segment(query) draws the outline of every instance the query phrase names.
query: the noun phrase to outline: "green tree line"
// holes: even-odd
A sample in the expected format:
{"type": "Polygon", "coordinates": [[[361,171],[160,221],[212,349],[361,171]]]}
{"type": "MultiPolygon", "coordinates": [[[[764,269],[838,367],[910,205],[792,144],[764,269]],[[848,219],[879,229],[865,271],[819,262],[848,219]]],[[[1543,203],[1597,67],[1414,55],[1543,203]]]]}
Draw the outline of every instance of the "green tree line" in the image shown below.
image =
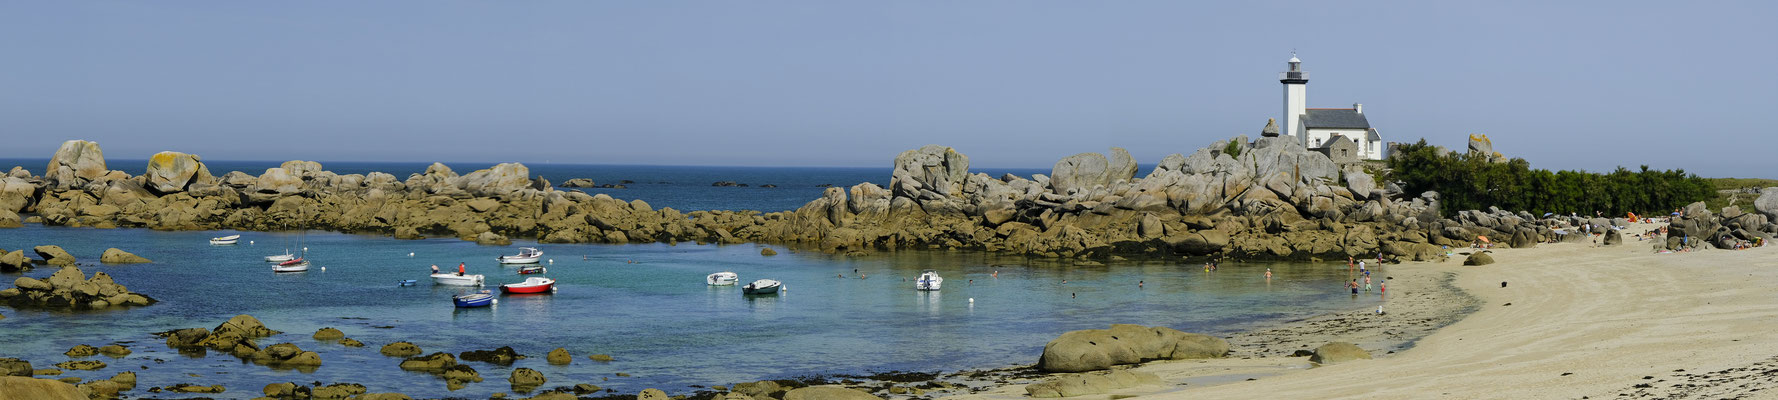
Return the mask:
{"type": "Polygon", "coordinates": [[[1440,213],[1447,216],[1462,210],[1484,210],[1491,206],[1513,211],[1524,210],[1540,215],[1544,213],[1566,214],[1572,212],[1590,216],[1595,210],[1616,217],[1630,211],[1642,215],[1664,215],[1687,204],[1712,198],[1716,193],[1710,181],[1681,170],[1651,170],[1645,164],[1635,171],[1620,167],[1607,175],[1580,171],[1553,171],[1531,168],[1527,161],[1516,157],[1505,163],[1490,162],[1489,155],[1475,154],[1443,153],[1423,140],[1398,147],[1386,163],[1389,169],[1386,179],[1396,182],[1410,195],[1432,190],[1439,193],[1440,213]]]}

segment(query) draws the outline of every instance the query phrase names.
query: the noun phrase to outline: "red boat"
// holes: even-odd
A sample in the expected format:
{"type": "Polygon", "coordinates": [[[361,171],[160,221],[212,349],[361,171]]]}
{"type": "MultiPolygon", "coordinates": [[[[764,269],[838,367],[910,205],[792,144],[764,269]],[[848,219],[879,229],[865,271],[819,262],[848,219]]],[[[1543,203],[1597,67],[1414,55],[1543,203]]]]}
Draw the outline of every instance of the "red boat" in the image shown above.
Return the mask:
{"type": "Polygon", "coordinates": [[[548,293],[553,292],[555,280],[541,277],[531,277],[522,282],[501,285],[502,293],[515,294],[542,293],[548,293]]]}

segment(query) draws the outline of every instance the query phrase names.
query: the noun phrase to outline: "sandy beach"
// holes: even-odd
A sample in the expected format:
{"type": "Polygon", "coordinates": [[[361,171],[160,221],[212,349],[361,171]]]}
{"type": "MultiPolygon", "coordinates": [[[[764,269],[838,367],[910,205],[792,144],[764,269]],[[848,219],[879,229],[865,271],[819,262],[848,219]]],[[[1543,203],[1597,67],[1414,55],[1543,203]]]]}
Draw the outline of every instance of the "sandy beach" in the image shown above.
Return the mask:
{"type": "MultiPolygon", "coordinates": [[[[1389,314],[1379,316],[1361,311],[1333,314],[1230,337],[1235,352],[1227,359],[1149,363],[1134,369],[1160,375],[1170,386],[1133,388],[1111,395],[1076,398],[1184,399],[1189,398],[1502,398],[1778,398],[1778,312],[1778,247],[1658,254],[1650,250],[1649,243],[1628,238],[1624,246],[1594,247],[1590,244],[1543,244],[1534,248],[1493,250],[1496,264],[1477,267],[1463,266],[1460,254],[1443,263],[1410,263],[1391,267],[1389,314]],[[1334,340],[1357,343],[1377,358],[1312,368],[1305,357],[1289,357],[1290,352],[1334,340]],[[1415,329],[1429,329],[1422,338],[1415,329]]],[[[953,399],[998,399],[1023,397],[1023,386],[1013,385],[953,399]]],[[[1641,232],[1656,225],[1631,226],[1626,232],[1641,232]]]]}

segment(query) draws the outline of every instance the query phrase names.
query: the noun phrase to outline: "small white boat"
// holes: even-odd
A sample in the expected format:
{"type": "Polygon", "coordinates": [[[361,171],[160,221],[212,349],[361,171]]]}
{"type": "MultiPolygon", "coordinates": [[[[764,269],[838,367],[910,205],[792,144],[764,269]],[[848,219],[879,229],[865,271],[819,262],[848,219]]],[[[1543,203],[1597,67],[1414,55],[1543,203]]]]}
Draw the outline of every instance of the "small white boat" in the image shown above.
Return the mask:
{"type": "Polygon", "coordinates": [[[297,258],[279,263],[273,267],[273,271],[278,273],[289,272],[304,272],[309,269],[310,265],[305,259],[297,258]]]}
{"type": "Polygon", "coordinates": [[[781,282],[770,279],[759,279],[742,288],[744,295],[754,295],[775,294],[779,292],[783,286],[781,282]]]}
{"type": "Polygon", "coordinates": [[[286,252],[285,254],[268,256],[264,258],[266,262],[277,262],[279,263],[293,260],[297,257],[293,254],[286,252]]]}
{"type": "Polygon", "coordinates": [[[240,235],[232,235],[213,238],[209,240],[210,244],[215,245],[232,245],[237,244],[240,237],[240,235]]]}
{"type": "Polygon", "coordinates": [[[935,291],[940,290],[942,284],[943,278],[939,276],[935,270],[929,269],[922,272],[922,273],[916,281],[916,289],[923,291],[935,291]]]}
{"type": "Polygon", "coordinates": [[[460,275],[452,273],[436,273],[429,276],[434,280],[435,284],[443,285],[462,286],[482,286],[484,283],[484,276],[479,274],[471,275],[460,275]]]}
{"type": "Polygon", "coordinates": [[[731,272],[717,272],[707,276],[707,284],[714,286],[732,286],[737,284],[738,280],[738,274],[731,272]]]}
{"type": "Polygon", "coordinates": [[[538,263],[543,254],[543,252],[535,248],[521,248],[520,254],[514,255],[498,256],[498,261],[503,264],[531,264],[538,263]]]}

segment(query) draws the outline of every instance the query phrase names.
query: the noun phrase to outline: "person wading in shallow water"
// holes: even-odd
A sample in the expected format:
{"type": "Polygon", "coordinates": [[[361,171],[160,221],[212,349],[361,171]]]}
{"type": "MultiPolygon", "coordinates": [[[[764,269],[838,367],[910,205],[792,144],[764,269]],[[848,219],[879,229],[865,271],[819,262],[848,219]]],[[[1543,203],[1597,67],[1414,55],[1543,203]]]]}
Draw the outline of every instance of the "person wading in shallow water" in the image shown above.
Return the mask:
{"type": "Polygon", "coordinates": [[[1354,279],[1346,285],[1353,295],[1358,294],[1358,286],[1357,281],[1358,280],[1354,279]]]}

